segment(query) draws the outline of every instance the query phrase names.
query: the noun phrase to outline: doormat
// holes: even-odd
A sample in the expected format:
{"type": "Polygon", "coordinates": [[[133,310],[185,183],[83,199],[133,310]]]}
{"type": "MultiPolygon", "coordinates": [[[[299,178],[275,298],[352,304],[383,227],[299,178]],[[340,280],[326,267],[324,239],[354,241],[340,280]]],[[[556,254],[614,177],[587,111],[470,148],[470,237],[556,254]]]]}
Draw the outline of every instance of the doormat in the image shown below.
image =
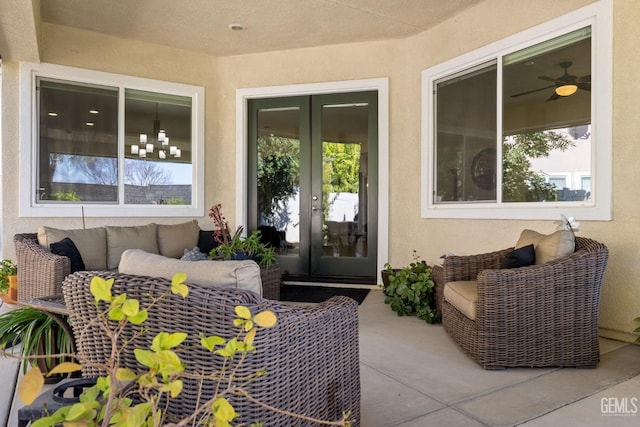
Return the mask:
{"type": "Polygon", "coordinates": [[[369,293],[369,289],[348,288],[305,285],[284,285],[281,289],[280,296],[280,300],[294,302],[302,302],[319,303],[325,301],[333,296],[340,295],[349,297],[361,304],[369,293]]]}

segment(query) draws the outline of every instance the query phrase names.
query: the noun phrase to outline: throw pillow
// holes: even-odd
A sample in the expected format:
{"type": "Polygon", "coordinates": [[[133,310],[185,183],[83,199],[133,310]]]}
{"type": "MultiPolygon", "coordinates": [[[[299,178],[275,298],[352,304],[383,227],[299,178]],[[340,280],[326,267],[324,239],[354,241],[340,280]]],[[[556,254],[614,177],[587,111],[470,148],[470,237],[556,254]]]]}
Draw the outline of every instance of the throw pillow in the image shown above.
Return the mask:
{"type": "Polygon", "coordinates": [[[179,259],[183,260],[190,261],[197,261],[206,260],[208,259],[208,255],[201,252],[199,248],[197,246],[192,249],[184,249],[184,251],[183,256],[179,259]]]}
{"type": "Polygon", "coordinates": [[[549,235],[545,235],[532,230],[523,230],[519,239],[515,247],[520,248],[533,243],[535,250],[535,265],[543,264],[552,260],[566,256],[574,252],[575,248],[575,240],[574,235],[571,231],[565,230],[559,230],[549,235]]]}
{"type": "Polygon", "coordinates": [[[197,246],[199,247],[201,252],[208,254],[212,251],[211,250],[218,246],[218,243],[215,241],[212,230],[200,230],[199,235],[198,242],[197,246]]]}
{"type": "Polygon", "coordinates": [[[185,248],[192,248],[198,244],[200,228],[197,220],[192,220],[187,222],[178,224],[157,224],[157,235],[159,254],[176,259],[181,257],[185,248]]]}
{"type": "Polygon", "coordinates": [[[59,255],[68,257],[70,260],[70,272],[73,273],[77,271],[85,271],[85,265],[81,255],[78,249],[74,243],[70,238],[66,237],[60,241],[55,243],[50,244],[50,249],[52,253],[59,255]]]}
{"type": "Polygon", "coordinates": [[[72,239],[82,256],[87,270],[105,270],[107,267],[107,246],[106,231],[104,227],[65,230],[44,226],[38,227],[38,240],[40,245],[49,250],[52,243],[58,242],[67,237],[72,239]]]}
{"type": "Polygon", "coordinates": [[[140,226],[106,226],[107,244],[107,268],[112,270],[118,267],[122,253],[128,249],[141,249],[147,252],[157,254],[159,254],[157,236],[157,224],[151,222],[151,224],[140,226]]]}
{"type": "Polygon", "coordinates": [[[512,250],[502,261],[501,264],[501,269],[509,269],[522,267],[527,266],[534,264],[535,260],[535,253],[534,246],[535,245],[531,244],[517,249],[512,250]]]}

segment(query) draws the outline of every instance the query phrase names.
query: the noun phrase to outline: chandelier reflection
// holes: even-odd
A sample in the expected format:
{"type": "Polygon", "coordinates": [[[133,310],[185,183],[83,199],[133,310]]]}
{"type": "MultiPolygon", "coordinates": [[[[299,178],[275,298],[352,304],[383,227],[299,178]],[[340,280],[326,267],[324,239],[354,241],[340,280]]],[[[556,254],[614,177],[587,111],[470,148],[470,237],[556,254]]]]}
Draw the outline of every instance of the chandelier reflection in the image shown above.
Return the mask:
{"type": "Polygon", "coordinates": [[[174,145],[170,145],[170,141],[165,130],[161,128],[158,113],[158,105],[156,102],[156,113],[153,125],[153,133],[150,139],[146,133],[141,133],[139,136],[139,144],[131,144],[131,154],[136,155],[136,154],[141,158],[156,158],[162,160],[167,159],[167,150],[169,156],[176,158],[181,158],[181,150],[174,145]]]}

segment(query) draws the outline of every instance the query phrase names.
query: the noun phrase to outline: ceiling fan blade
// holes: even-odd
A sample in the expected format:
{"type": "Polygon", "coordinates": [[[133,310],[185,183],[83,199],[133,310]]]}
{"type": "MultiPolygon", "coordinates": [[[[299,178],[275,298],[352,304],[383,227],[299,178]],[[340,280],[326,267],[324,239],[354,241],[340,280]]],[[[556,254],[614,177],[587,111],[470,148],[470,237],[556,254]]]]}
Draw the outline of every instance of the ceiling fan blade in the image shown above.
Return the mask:
{"type": "Polygon", "coordinates": [[[577,79],[577,82],[580,83],[591,83],[591,75],[586,75],[577,79]]]}
{"type": "Polygon", "coordinates": [[[556,100],[561,97],[555,91],[554,90],[553,94],[544,102],[548,102],[556,100]]]}
{"type": "Polygon", "coordinates": [[[547,81],[554,82],[554,83],[558,81],[557,79],[546,76],[538,76],[539,79],[547,81]]]}
{"type": "Polygon", "coordinates": [[[510,96],[513,98],[529,94],[544,90],[554,87],[556,86],[554,85],[550,85],[552,86],[547,86],[545,87],[527,91],[520,93],[512,95],[510,96]]]}
{"type": "Polygon", "coordinates": [[[587,91],[591,91],[591,84],[590,82],[586,82],[582,83],[579,82],[577,85],[579,89],[581,89],[587,91]]]}

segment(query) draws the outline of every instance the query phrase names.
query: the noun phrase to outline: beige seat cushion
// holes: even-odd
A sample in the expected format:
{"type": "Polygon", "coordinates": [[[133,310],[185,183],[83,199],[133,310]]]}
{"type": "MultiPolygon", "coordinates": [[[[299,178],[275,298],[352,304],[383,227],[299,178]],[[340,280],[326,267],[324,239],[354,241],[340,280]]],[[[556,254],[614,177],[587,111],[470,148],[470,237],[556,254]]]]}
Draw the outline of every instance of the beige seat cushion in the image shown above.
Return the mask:
{"type": "Polygon", "coordinates": [[[445,284],[443,295],[445,300],[453,306],[459,311],[471,320],[475,320],[478,296],[477,289],[477,281],[453,281],[445,284]]]}
{"type": "Polygon", "coordinates": [[[166,278],[171,279],[176,272],[184,272],[187,276],[187,283],[226,288],[236,288],[250,290],[262,296],[261,272],[258,264],[251,260],[231,261],[214,261],[210,260],[194,261],[187,261],[170,258],[136,249],[130,249],[123,252],[118,269],[120,273],[166,278]]]}
{"type": "Polygon", "coordinates": [[[179,224],[157,224],[157,237],[159,254],[167,257],[176,258],[180,258],[184,253],[184,249],[191,249],[197,245],[199,236],[200,228],[197,220],[193,220],[179,224]]]}
{"type": "Polygon", "coordinates": [[[535,264],[538,265],[566,256],[574,252],[575,246],[575,240],[574,235],[571,231],[565,230],[560,230],[548,235],[542,234],[532,230],[525,229],[522,232],[519,239],[516,244],[516,249],[532,244],[534,245],[535,253],[535,264]]]}
{"type": "Polygon", "coordinates": [[[123,252],[128,249],[141,249],[147,252],[157,254],[159,254],[157,236],[157,225],[153,223],[141,226],[106,226],[107,244],[107,268],[111,270],[117,269],[123,252]]]}
{"type": "Polygon", "coordinates": [[[60,241],[67,237],[71,239],[79,251],[85,266],[86,270],[105,270],[107,267],[107,254],[106,231],[104,227],[91,228],[87,229],[77,229],[65,230],[44,226],[38,227],[38,241],[40,245],[50,251],[50,245],[60,241]]]}

